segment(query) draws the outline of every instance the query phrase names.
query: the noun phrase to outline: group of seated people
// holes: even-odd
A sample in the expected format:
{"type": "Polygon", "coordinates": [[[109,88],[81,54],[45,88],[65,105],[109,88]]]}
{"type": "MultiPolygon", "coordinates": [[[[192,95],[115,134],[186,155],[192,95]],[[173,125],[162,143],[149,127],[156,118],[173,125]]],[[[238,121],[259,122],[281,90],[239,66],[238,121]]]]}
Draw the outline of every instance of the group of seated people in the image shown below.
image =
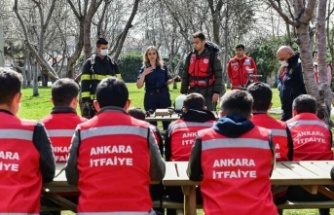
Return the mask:
{"type": "MultiPolygon", "coordinates": [[[[275,206],[289,200],[299,201],[312,200],[328,200],[323,196],[309,194],[300,187],[272,187],[270,180],[275,161],[304,160],[332,160],[332,135],[329,127],[316,116],[316,99],[309,95],[301,95],[293,101],[293,118],[285,123],[277,120],[268,115],[268,111],[271,107],[272,91],[266,83],[255,83],[249,86],[247,90],[233,90],[228,92],[221,98],[220,117],[217,122],[212,112],[206,110],[204,97],[196,93],[189,94],[185,99],[183,113],[180,118],[169,125],[164,144],[157,128],[145,122],[145,113],[139,109],[130,108],[131,102],[126,84],[121,80],[114,77],[103,79],[96,89],[96,100],[93,104],[98,114],[88,121],[75,113],[78,102],[79,85],[70,79],[59,79],[52,86],[52,101],[54,105],[50,115],[43,118],[41,122],[20,119],[16,116],[21,102],[21,75],[9,69],[0,68],[0,213],[13,214],[40,214],[40,202],[42,183],[53,181],[55,174],[55,163],[64,163],[67,182],[78,186],[79,192],[75,197],[65,193],[64,197],[78,202],[78,214],[102,214],[143,215],[164,214],[163,209],[152,209],[152,199],[169,198],[174,201],[184,201],[181,187],[171,187],[165,188],[160,185],[150,185],[150,181],[161,181],[165,174],[165,161],[189,161],[187,173],[190,179],[201,182],[198,192],[198,201],[202,201],[205,214],[209,215],[234,214],[260,214],[272,215],[283,214],[275,206]]],[[[329,209],[320,209],[320,215],[329,214],[329,209]]],[[[166,214],[175,214],[175,210],[168,210],[166,214]]],[[[47,200],[42,197],[42,204],[47,200]]]]}

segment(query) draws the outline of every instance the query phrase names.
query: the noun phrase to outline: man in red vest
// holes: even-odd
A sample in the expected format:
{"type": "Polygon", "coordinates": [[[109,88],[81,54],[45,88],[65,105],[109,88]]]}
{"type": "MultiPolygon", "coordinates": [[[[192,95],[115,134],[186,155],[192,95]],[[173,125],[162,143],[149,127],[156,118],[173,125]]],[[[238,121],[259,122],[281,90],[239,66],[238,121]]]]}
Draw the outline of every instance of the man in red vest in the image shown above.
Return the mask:
{"type": "MultiPolygon", "coordinates": [[[[332,145],[332,134],[330,128],[321,120],[316,116],[317,106],[316,99],[310,95],[303,94],[294,99],[292,107],[293,109],[293,118],[287,121],[287,124],[290,129],[292,135],[294,147],[294,154],[293,159],[297,161],[306,160],[333,160],[333,153],[331,149],[332,145]]],[[[312,195],[303,189],[297,186],[289,187],[288,196],[289,200],[296,201],[328,201],[328,198],[320,194],[316,195],[312,195]]],[[[329,209],[319,209],[321,215],[329,215],[329,209]]]]}
{"type": "MultiPolygon", "coordinates": [[[[245,89],[248,79],[249,73],[251,73],[255,75],[257,74],[257,68],[255,63],[253,59],[245,54],[245,46],[241,44],[240,44],[236,46],[235,50],[236,56],[229,60],[227,67],[228,76],[230,79],[232,85],[232,89],[245,89]]],[[[258,82],[257,81],[256,77],[253,78],[254,82],[258,82]]]]}
{"type": "Polygon", "coordinates": [[[53,85],[51,91],[52,96],[51,101],[54,106],[49,116],[47,116],[41,120],[44,124],[46,128],[52,143],[53,149],[56,159],[56,163],[66,163],[68,155],[72,137],[74,133],[75,129],[78,124],[88,120],[77,115],[76,110],[78,102],[79,87],[77,83],[73,80],[67,78],[56,80],[56,82],[53,85]]]}
{"type": "Polygon", "coordinates": [[[43,124],[32,120],[21,120],[16,115],[19,109],[22,94],[21,90],[22,76],[18,73],[9,69],[0,67],[0,160],[0,213],[5,214],[38,214],[40,211],[40,199],[42,183],[52,181],[55,173],[55,163],[51,145],[49,138],[43,124]]]}
{"type": "MultiPolygon", "coordinates": [[[[210,111],[206,111],[205,101],[204,97],[198,93],[192,93],[188,94],[184,101],[183,106],[183,110],[184,112],[179,119],[171,123],[169,127],[167,137],[165,142],[166,158],[167,161],[188,161],[190,156],[191,149],[193,145],[195,137],[196,137],[199,130],[212,127],[216,121],[214,114],[210,111]]],[[[172,201],[183,202],[183,195],[181,187],[167,187],[166,190],[169,196],[172,201]]],[[[202,202],[199,194],[198,196],[198,202],[202,202]]],[[[167,214],[173,214],[171,211],[167,214]]]]}
{"type": "Polygon", "coordinates": [[[94,101],[94,106],[98,112],[96,116],[84,123],[80,124],[77,128],[72,141],[69,158],[65,170],[67,179],[70,184],[78,184],[78,188],[80,192],[78,208],[78,213],[93,214],[99,213],[126,214],[156,214],[152,209],[152,201],[150,197],[149,189],[150,181],[159,181],[164,177],[165,171],[165,164],[160,154],[158,146],[148,123],[131,117],[126,112],[130,104],[128,89],[123,81],[114,77],[104,79],[97,85],[96,94],[97,101],[94,101]]]}
{"type": "MultiPolygon", "coordinates": [[[[255,125],[263,127],[271,130],[272,134],[273,141],[275,148],[275,153],[276,161],[291,161],[293,158],[293,143],[290,131],[285,123],[274,118],[268,115],[268,111],[269,111],[272,105],[271,101],[272,99],[272,91],[269,85],[261,82],[250,84],[247,90],[252,96],[254,101],[252,111],[252,121],[255,125]]],[[[279,186],[272,187],[272,191],[274,195],[274,201],[276,205],[283,204],[286,200],[287,187],[279,186]]]]}
{"type": "Polygon", "coordinates": [[[197,181],[201,181],[201,191],[203,199],[203,208],[206,215],[225,215],[236,214],[259,215],[278,215],[277,209],[274,203],[271,188],[270,176],[273,169],[274,157],[274,150],[270,131],[264,128],[256,126],[250,121],[253,102],[252,97],[247,91],[235,90],[226,93],[221,100],[221,117],[213,127],[199,131],[191,155],[188,168],[188,175],[191,180],[197,181]]]}
{"type": "Polygon", "coordinates": [[[194,51],[189,54],[187,58],[182,76],[181,88],[180,93],[184,94],[196,92],[204,96],[206,103],[207,109],[211,111],[216,110],[216,105],[219,98],[220,93],[225,93],[225,86],[222,79],[222,68],[221,63],[219,57],[219,47],[215,44],[206,41],[205,35],[201,32],[197,32],[192,35],[193,37],[192,41],[194,49],[194,51]]]}

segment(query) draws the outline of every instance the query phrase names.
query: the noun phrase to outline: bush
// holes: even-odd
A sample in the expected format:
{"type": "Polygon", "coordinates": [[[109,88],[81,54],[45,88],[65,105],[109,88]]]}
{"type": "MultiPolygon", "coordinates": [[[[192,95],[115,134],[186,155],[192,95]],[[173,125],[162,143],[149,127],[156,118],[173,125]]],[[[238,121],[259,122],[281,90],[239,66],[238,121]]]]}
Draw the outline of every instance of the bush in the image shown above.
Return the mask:
{"type": "Polygon", "coordinates": [[[130,52],[132,53],[127,53],[124,55],[122,57],[119,61],[119,66],[120,72],[124,81],[127,82],[136,82],[137,80],[138,72],[142,66],[142,54],[139,52],[130,52]]]}

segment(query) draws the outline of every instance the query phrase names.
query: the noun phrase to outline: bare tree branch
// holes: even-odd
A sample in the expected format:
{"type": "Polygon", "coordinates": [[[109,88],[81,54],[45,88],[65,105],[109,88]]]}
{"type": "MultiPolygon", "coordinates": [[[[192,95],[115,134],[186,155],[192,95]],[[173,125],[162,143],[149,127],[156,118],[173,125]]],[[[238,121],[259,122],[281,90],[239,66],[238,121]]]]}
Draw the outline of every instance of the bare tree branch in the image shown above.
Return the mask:
{"type": "Polygon", "coordinates": [[[279,7],[275,2],[274,0],[268,0],[270,5],[276,10],[283,19],[284,21],[293,26],[297,27],[299,24],[296,22],[290,19],[279,7]]]}
{"type": "MultiPolygon", "coordinates": [[[[74,14],[78,20],[80,20],[82,16],[80,15],[82,14],[79,14],[71,0],[67,0],[67,1],[69,4],[74,14]]],[[[79,3],[80,5],[80,0],[79,3]]]]}

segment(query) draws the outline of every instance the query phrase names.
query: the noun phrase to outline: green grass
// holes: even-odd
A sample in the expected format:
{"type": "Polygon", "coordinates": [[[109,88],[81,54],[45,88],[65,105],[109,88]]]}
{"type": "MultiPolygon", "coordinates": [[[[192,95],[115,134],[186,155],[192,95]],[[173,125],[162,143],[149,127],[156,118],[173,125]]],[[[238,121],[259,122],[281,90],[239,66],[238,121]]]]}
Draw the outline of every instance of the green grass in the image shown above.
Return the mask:
{"type": "MultiPolygon", "coordinates": [[[[39,97],[32,97],[32,88],[27,89],[23,89],[23,95],[21,103],[21,107],[19,111],[18,116],[26,119],[40,119],[49,114],[52,107],[50,100],[51,96],[50,88],[39,88],[39,97]]],[[[137,89],[134,83],[129,83],[127,84],[129,91],[129,96],[131,100],[131,107],[139,107],[143,109],[144,89],[137,89]]],[[[306,210],[284,210],[284,215],[317,215],[319,210],[315,209],[311,210],[306,210]]],[[[275,89],[273,89],[273,107],[280,107],[280,101],[278,95],[278,91],[275,89]]],[[[171,85],[170,87],[170,91],[172,103],[179,94],[179,85],[177,89],[173,90],[171,85]]],[[[65,211],[61,213],[64,215],[72,215],[73,213],[65,211]]],[[[198,210],[197,214],[204,214],[202,210],[198,210]]],[[[280,116],[276,114],[274,117],[278,118],[280,116]]],[[[332,210],[331,214],[334,215],[334,211],[332,210]]],[[[79,108],[77,113],[80,113],[79,108]]]]}
{"type": "MultiPolygon", "coordinates": [[[[22,89],[23,95],[21,103],[21,107],[19,111],[18,116],[26,119],[40,119],[49,114],[52,107],[50,100],[51,96],[50,88],[39,88],[39,96],[35,97],[32,96],[32,88],[22,89]]],[[[135,83],[129,83],[127,84],[129,91],[129,96],[131,100],[131,107],[139,107],[143,109],[143,104],[144,92],[145,94],[144,88],[137,90],[135,83]]],[[[273,88],[273,107],[280,107],[280,103],[277,90],[273,88]]],[[[171,96],[172,104],[179,93],[180,86],[178,84],[178,89],[172,89],[172,86],[169,86],[171,96]]],[[[79,108],[77,113],[80,113],[79,108]]]]}

